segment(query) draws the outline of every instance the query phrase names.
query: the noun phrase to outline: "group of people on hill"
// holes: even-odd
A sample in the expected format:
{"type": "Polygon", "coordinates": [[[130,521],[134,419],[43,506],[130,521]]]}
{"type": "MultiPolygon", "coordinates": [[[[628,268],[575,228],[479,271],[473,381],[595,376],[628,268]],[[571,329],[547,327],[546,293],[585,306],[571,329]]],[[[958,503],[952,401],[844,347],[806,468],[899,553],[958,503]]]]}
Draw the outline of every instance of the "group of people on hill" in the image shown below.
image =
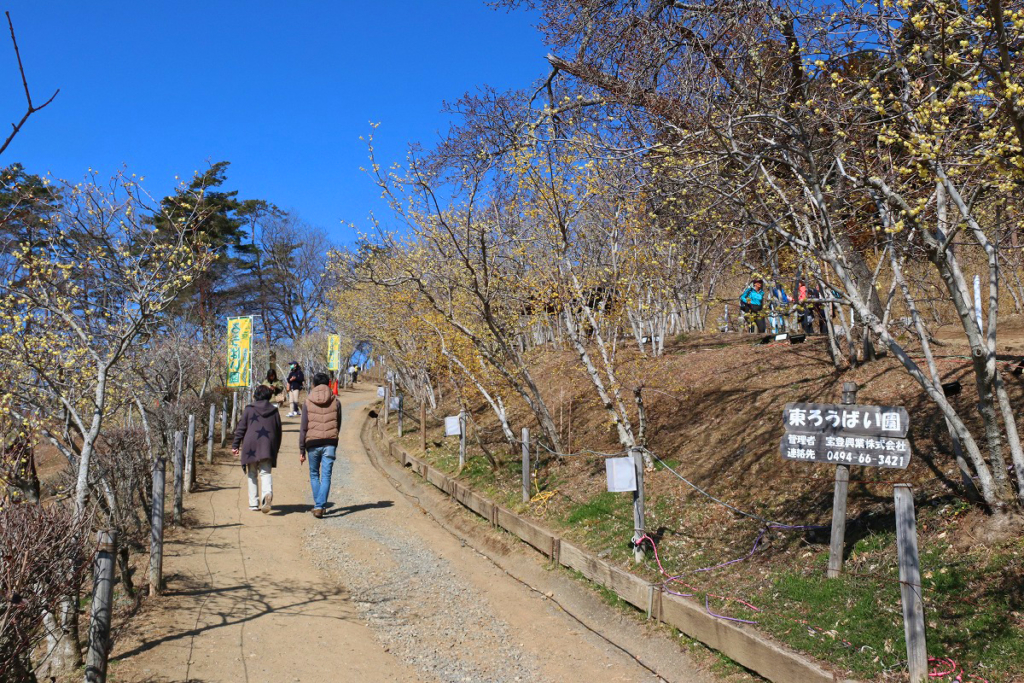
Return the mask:
{"type": "Polygon", "coordinates": [[[786,327],[785,318],[791,313],[795,314],[797,323],[806,334],[813,334],[816,323],[820,334],[827,334],[827,324],[822,293],[817,287],[809,287],[803,278],[799,278],[793,298],[789,297],[783,287],[777,283],[766,292],[764,280],[756,276],[739,296],[740,308],[748,331],[763,334],[767,332],[776,333],[784,332],[786,327]]]}
{"type": "Polygon", "coordinates": [[[286,417],[300,417],[299,441],[300,465],[308,462],[313,501],[312,514],[322,519],[327,502],[342,420],[342,408],[338,396],[338,382],[325,372],[313,374],[312,387],[300,409],[299,396],[305,382],[305,376],[300,365],[294,360],[290,365],[285,384],[280,381],[274,368],[269,370],[263,383],[254,389],[252,403],[246,406],[234,430],[232,450],[247,475],[249,510],[269,513],[273,502],[272,469],[276,467],[282,439],[282,419],[280,410],[285,405],[285,385],[291,410],[286,417]],[[275,399],[279,396],[280,408],[275,399]]]}

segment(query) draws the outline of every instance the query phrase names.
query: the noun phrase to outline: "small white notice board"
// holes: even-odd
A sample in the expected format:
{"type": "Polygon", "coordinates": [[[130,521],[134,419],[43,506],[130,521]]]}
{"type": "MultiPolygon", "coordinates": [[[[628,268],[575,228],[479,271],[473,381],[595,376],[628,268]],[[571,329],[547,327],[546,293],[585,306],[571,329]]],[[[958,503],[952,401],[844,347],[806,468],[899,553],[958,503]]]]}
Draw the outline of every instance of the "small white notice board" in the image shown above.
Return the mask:
{"type": "Polygon", "coordinates": [[[390,400],[390,407],[389,405],[391,411],[398,411],[400,408],[400,397],[391,397],[390,400]]]}
{"type": "Polygon", "coordinates": [[[607,488],[609,492],[629,492],[636,491],[636,470],[632,457],[618,457],[605,459],[607,479],[607,488]]]}
{"type": "Polygon", "coordinates": [[[377,388],[377,396],[383,398],[385,395],[385,388],[382,386],[377,388]]]}
{"type": "Polygon", "coordinates": [[[449,416],[445,418],[445,436],[461,436],[461,431],[460,418],[457,416],[449,416]]]}

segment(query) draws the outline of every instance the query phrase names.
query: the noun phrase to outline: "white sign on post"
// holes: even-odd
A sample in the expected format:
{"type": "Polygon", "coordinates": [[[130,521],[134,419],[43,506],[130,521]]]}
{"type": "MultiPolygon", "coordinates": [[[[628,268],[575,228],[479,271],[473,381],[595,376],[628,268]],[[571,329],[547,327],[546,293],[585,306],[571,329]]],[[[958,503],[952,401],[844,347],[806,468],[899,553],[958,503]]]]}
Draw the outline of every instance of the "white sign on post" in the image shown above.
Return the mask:
{"type": "Polygon", "coordinates": [[[400,397],[390,397],[390,411],[398,411],[400,408],[400,397]]]}
{"type": "Polygon", "coordinates": [[[381,398],[385,397],[385,388],[382,386],[377,388],[377,396],[381,398]]]}
{"type": "Polygon", "coordinates": [[[459,416],[450,416],[445,418],[445,436],[460,436],[461,434],[460,420],[459,416]]]}
{"type": "Polygon", "coordinates": [[[610,492],[631,492],[637,490],[636,477],[636,468],[633,459],[629,457],[606,458],[607,490],[610,492]]]}

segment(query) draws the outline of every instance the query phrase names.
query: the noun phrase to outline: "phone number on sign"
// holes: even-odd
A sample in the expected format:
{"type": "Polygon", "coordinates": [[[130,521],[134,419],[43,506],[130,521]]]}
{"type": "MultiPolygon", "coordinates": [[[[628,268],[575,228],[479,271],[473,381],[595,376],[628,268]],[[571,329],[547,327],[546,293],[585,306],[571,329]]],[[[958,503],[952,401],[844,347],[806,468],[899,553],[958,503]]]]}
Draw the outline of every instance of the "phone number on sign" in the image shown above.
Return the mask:
{"type": "Polygon", "coordinates": [[[872,466],[870,465],[902,468],[906,466],[905,455],[885,454],[875,454],[869,453],[834,450],[828,450],[826,456],[828,461],[833,462],[872,466]]]}

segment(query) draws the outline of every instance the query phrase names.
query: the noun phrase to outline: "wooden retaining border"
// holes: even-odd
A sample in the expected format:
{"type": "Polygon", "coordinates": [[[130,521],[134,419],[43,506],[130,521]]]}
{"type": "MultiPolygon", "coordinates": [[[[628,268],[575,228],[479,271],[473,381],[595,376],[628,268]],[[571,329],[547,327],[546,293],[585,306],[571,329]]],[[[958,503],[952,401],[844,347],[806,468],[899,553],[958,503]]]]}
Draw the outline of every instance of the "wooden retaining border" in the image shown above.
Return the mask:
{"type": "Polygon", "coordinates": [[[590,580],[614,592],[623,600],[653,618],[675,628],[768,680],[779,683],[857,683],[826,670],[814,661],[771,640],[750,626],[713,617],[696,601],[663,592],[661,583],[652,583],[610,564],[557,536],[550,531],[481,496],[422,460],[411,455],[395,442],[387,440],[387,452],[404,466],[408,466],[425,480],[483,518],[513,534],[560,565],[577,571],[590,580]]]}

